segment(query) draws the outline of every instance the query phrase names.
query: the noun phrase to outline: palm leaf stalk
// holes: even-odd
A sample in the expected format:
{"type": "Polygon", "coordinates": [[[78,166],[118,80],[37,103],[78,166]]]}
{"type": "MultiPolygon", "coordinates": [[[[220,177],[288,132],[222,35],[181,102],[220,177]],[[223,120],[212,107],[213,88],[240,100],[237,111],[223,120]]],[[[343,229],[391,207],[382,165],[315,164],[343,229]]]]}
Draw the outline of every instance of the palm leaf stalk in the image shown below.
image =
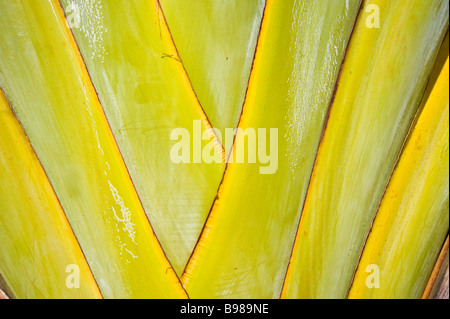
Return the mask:
{"type": "Polygon", "coordinates": [[[449,2],[442,0],[347,0],[325,1],[295,0],[195,0],[5,0],[0,2],[0,283],[0,298],[433,298],[448,294],[449,159],[448,136],[448,34],[449,2]],[[190,145],[179,147],[187,136],[190,145]]]}

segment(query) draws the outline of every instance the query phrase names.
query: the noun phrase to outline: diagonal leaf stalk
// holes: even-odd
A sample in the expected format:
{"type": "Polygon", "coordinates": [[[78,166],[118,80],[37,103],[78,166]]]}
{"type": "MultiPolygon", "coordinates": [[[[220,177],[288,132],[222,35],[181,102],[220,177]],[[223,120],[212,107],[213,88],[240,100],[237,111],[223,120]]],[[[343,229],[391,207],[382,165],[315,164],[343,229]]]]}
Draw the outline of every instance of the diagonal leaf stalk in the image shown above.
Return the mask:
{"type": "MultiPolygon", "coordinates": [[[[448,57],[449,34],[447,30],[447,33],[438,54],[428,81],[427,87],[422,97],[421,103],[415,115],[414,119],[410,128],[409,129],[407,137],[404,142],[402,148],[402,152],[404,147],[409,139],[412,129],[416,126],[418,118],[422,111],[439,77],[448,57]]],[[[353,283],[354,277],[358,268],[361,256],[364,250],[364,248],[373,225],[373,220],[372,224],[368,233],[365,241],[364,246],[361,251],[359,259],[356,267],[355,268],[352,280],[352,285],[353,283]]],[[[400,154],[396,162],[393,170],[389,179],[390,182],[393,173],[398,163],[400,154]]],[[[378,212],[381,202],[381,200],[377,208],[377,212],[378,212]]],[[[374,220],[378,214],[376,212],[374,220]]],[[[389,184],[386,186],[386,189],[389,184]]]]}
{"type": "Polygon", "coordinates": [[[324,135],[320,145],[302,215],[282,295],[285,298],[344,298],[350,285],[353,273],[371,223],[423,94],[429,76],[448,23],[448,2],[439,0],[425,1],[393,0],[364,1],[346,56],[324,135]]]}
{"type": "Polygon", "coordinates": [[[0,2],[2,17],[0,21],[0,83],[41,162],[58,197],[82,249],[103,296],[107,298],[164,298],[187,297],[185,292],[166,258],[150,225],[132,183],[78,49],[66,22],[63,12],[58,1],[14,1],[0,2]]]}
{"type": "Polygon", "coordinates": [[[122,155],[146,213],[165,252],[176,272],[180,274],[184,268],[203,226],[219,185],[225,166],[222,162],[223,150],[197,100],[174,45],[158,2],[154,0],[118,1],[112,0],[79,1],[61,0],[69,22],[74,14],[80,17],[79,25],[74,25],[72,30],[122,155]],[[187,148],[188,155],[181,163],[173,155],[174,147],[180,143],[186,143],[182,150],[183,155],[187,148]],[[208,164],[201,153],[211,145],[216,160],[208,164]],[[127,20],[126,25],[117,22],[127,20]]]}
{"type": "MultiPolygon", "coordinates": [[[[77,241],[48,179],[28,140],[2,92],[0,91],[0,156],[0,224],[0,266],[1,282],[6,284],[10,297],[23,298],[102,298],[99,290],[77,241]]],[[[0,291],[0,299],[7,297],[0,291]]]]}
{"type": "Polygon", "coordinates": [[[448,59],[421,113],[401,156],[384,196],[369,236],[348,298],[421,298],[448,231],[449,221],[449,125],[449,66],[448,59]]]}
{"type": "Polygon", "coordinates": [[[254,63],[239,128],[233,150],[233,162],[228,163],[225,175],[216,200],[201,236],[182,278],[182,282],[192,298],[277,298],[280,294],[299,217],[326,114],[338,73],[357,13],[361,1],[285,1],[269,0],[266,5],[254,63]],[[239,152],[243,152],[250,157],[256,154],[256,136],[262,143],[258,143],[258,148],[265,147],[268,155],[271,151],[271,161],[266,163],[246,161],[238,164],[239,152]],[[258,129],[266,129],[265,135],[258,129]]]}

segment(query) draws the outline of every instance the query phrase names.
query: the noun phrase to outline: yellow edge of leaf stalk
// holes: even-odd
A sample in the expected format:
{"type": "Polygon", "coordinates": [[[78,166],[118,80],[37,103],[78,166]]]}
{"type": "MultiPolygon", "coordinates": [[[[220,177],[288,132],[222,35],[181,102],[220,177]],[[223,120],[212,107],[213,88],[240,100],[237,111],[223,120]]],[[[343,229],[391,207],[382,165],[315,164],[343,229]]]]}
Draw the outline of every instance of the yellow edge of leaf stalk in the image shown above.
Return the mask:
{"type": "MultiPolygon", "coordinates": [[[[449,238],[448,236],[442,248],[433,270],[423,294],[421,299],[433,299],[437,297],[439,298],[439,293],[442,285],[445,285],[445,277],[447,272],[447,280],[448,278],[449,256],[449,238]]],[[[447,291],[448,289],[448,281],[447,283],[447,291]]]]}

